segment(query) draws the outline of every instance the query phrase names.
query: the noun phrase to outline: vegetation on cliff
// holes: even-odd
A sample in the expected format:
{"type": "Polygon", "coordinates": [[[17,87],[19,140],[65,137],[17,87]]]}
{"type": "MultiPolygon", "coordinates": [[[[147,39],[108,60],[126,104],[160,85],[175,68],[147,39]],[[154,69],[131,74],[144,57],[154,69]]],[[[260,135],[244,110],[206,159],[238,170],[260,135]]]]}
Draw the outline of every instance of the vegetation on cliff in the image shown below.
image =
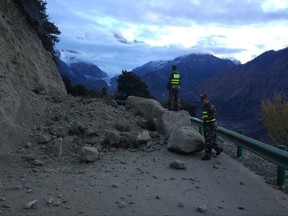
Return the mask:
{"type": "Polygon", "coordinates": [[[37,34],[38,36],[41,40],[46,50],[47,50],[54,56],[54,46],[58,41],[59,43],[59,37],[58,37],[61,33],[57,26],[52,22],[49,21],[49,17],[46,11],[47,7],[46,8],[47,4],[48,3],[42,0],[15,0],[15,1],[25,16],[27,21],[37,34]]]}

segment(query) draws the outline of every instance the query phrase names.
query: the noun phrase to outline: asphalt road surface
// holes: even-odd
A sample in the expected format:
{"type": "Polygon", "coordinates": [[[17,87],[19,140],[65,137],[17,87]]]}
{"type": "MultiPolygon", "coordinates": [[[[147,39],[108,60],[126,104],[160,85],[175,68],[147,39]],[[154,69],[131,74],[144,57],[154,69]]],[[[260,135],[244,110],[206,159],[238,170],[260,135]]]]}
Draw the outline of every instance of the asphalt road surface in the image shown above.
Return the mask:
{"type": "Polygon", "coordinates": [[[114,152],[105,153],[100,160],[90,164],[80,163],[76,157],[64,157],[60,159],[46,159],[44,166],[34,167],[17,155],[0,156],[0,166],[2,173],[0,177],[0,214],[5,215],[93,215],[172,215],[254,215],[288,215],[288,196],[283,192],[273,188],[264,182],[263,178],[253,173],[231,157],[224,154],[207,162],[201,161],[201,154],[189,156],[178,155],[167,151],[165,147],[161,146],[159,151],[149,153],[140,151],[132,152],[125,150],[118,150],[114,152]],[[188,167],[184,170],[176,170],[169,167],[170,162],[176,159],[183,160],[188,167]],[[38,200],[37,209],[23,210],[24,205],[33,200],[38,200]],[[205,214],[197,211],[199,205],[207,208],[205,214]],[[50,199],[50,206],[46,202],[50,199]]]}

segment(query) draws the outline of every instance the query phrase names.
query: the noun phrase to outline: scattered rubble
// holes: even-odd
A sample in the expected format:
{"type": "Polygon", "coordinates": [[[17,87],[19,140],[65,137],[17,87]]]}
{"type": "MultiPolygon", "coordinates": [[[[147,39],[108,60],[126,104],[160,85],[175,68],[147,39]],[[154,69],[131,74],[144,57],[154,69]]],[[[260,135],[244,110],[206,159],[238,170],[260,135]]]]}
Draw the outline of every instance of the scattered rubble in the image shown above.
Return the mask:
{"type": "Polygon", "coordinates": [[[124,202],[120,202],[119,204],[119,208],[125,208],[126,207],[126,203],[124,202]]]}
{"type": "Polygon", "coordinates": [[[121,132],[128,132],[132,129],[130,129],[130,125],[128,121],[125,120],[125,121],[118,122],[115,126],[115,130],[116,129],[121,132]]]}
{"type": "Polygon", "coordinates": [[[118,184],[113,184],[112,187],[114,188],[118,188],[119,187],[118,184]]]}
{"type": "Polygon", "coordinates": [[[178,207],[183,208],[184,206],[185,205],[181,202],[179,202],[178,207]]]}
{"type": "Polygon", "coordinates": [[[97,160],[99,156],[99,153],[97,149],[93,147],[82,147],[80,151],[79,152],[79,158],[84,161],[91,162],[93,162],[97,160]]]}
{"type": "Polygon", "coordinates": [[[40,160],[36,160],[32,163],[36,166],[43,166],[44,164],[44,162],[40,160]]]}
{"type": "Polygon", "coordinates": [[[174,160],[174,161],[170,163],[170,167],[174,169],[186,169],[187,167],[186,168],[186,163],[183,161],[178,160],[174,160]]]}
{"type": "Polygon", "coordinates": [[[206,213],[207,211],[207,206],[205,205],[200,205],[197,207],[197,211],[201,213],[206,213]]]}
{"type": "Polygon", "coordinates": [[[38,200],[34,200],[30,202],[26,204],[25,203],[24,209],[36,209],[37,207],[38,200]]]}
{"type": "Polygon", "coordinates": [[[2,208],[6,208],[7,209],[12,207],[8,204],[4,204],[3,203],[2,208]]]}
{"type": "Polygon", "coordinates": [[[55,200],[52,205],[55,206],[61,206],[61,201],[59,200],[55,200]]]}
{"type": "Polygon", "coordinates": [[[58,138],[54,143],[53,145],[53,149],[55,156],[60,157],[62,156],[63,152],[63,140],[62,138],[58,138]]]}
{"type": "Polygon", "coordinates": [[[54,198],[49,198],[47,202],[47,204],[49,207],[53,206],[54,200],[54,198]]]}

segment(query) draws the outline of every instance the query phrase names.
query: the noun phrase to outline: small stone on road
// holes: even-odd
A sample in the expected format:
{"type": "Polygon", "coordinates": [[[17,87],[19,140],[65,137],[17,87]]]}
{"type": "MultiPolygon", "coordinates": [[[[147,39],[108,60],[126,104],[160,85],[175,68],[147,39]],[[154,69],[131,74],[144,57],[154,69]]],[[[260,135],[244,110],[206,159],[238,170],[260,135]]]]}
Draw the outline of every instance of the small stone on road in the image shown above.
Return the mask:
{"type": "Polygon", "coordinates": [[[207,211],[207,206],[203,205],[199,205],[197,209],[198,212],[202,213],[206,213],[207,211]]]}
{"type": "Polygon", "coordinates": [[[38,202],[38,200],[34,200],[28,203],[24,206],[24,209],[36,209],[37,206],[36,206],[38,202]]]}
{"type": "Polygon", "coordinates": [[[174,160],[174,161],[170,163],[170,168],[177,169],[186,169],[187,167],[186,168],[186,163],[183,161],[178,160],[174,160]]]}

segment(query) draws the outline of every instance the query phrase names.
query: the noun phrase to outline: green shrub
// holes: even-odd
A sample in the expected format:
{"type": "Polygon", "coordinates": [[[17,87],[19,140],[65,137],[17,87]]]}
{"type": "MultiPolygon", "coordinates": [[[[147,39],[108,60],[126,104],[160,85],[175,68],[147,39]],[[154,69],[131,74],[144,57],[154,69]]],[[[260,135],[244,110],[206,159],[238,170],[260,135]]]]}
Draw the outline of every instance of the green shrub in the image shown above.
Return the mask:
{"type": "Polygon", "coordinates": [[[135,73],[126,71],[122,71],[122,73],[118,78],[117,83],[118,81],[118,93],[116,97],[116,98],[120,100],[124,100],[128,98],[127,97],[131,96],[135,96],[147,98],[151,98],[150,92],[149,92],[147,84],[141,80],[141,78],[137,75],[135,73]]]}
{"type": "Polygon", "coordinates": [[[268,131],[269,135],[274,143],[276,145],[280,145],[280,144],[288,146],[288,102],[287,97],[283,94],[278,94],[272,99],[274,100],[268,100],[262,101],[261,111],[263,123],[268,131]]]}

